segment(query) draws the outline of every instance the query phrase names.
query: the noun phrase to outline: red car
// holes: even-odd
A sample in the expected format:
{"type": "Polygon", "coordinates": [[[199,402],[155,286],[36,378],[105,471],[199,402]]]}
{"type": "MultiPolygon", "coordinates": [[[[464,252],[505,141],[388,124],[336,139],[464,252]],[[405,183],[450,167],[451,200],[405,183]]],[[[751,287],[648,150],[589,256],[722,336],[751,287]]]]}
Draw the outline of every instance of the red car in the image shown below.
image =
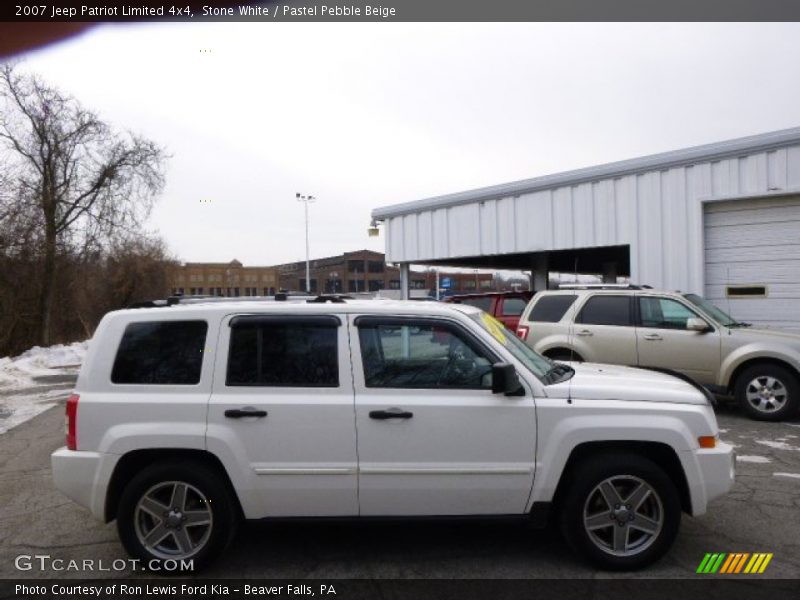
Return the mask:
{"type": "Polygon", "coordinates": [[[454,295],[446,297],[442,301],[472,305],[481,309],[493,316],[504,324],[510,331],[515,332],[521,315],[534,293],[527,291],[509,291],[507,292],[490,292],[454,295]]]}

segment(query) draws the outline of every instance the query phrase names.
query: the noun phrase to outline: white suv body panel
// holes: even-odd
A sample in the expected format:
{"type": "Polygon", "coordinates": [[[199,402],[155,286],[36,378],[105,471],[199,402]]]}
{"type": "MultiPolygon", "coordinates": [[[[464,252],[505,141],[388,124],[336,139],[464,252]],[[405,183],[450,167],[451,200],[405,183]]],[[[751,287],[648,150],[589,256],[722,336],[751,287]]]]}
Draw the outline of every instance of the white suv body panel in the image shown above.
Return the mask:
{"type": "Polygon", "coordinates": [[[664,443],[674,450],[685,470],[693,513],[702,514],[709,500],[731,488],[732,448],[720,442],[714,450],[698,449],[697,437],[718,434],[716,421],[702,394],[687,384],[663,375],[635,371],[636,377],[616,377],[617,384],[608,386],[609,374],[593,371],[591,366],[578,365],[574,391],[568,382],[547,386],[469,316],[477,310],[459,305],[373,301],[331,305],[230,303],[119,311],[105,316],[97,330],[78,380],[78,450],[57,449],[52,458],[54,480],[58,488],[103,520],[109,481],[119,459],[129,451],[171,448],[206,450],[218,458],[230,478],[246,518],[274,516],[497,514],[524,513],[536,502],[550,502],[570,453],[580,443],[622,440],[664,443]],[[358,314],[449,319],[475,334],[496,356],[514,365],[527,394],[522,398],[500,394],[376,389],[365,388],[357,330],[351,323],[358,314]],[[291,314],[336,315],[343,321],[338,330],[340,388],[323,390],[283,389],[278,394],[260,387],[258,393],[224,387],[229,330],[226,319],[233,314],[291,314]],[[195,386],[118,386],[110,383],[111,368],[124,327],[132,321],[207,320],[208,336],[200,383],[195,386]],[[252,419],[226,420],[220,416],[226,406],[240,407],[247,403],[281,415],[287,430],[274,432],[261,449],[252,419]],[[399,404],[427,418],[410,422],[373,422],[364,417],[373,406],[385,409],[399,404]],[[317,424],[331,422],[329,432],[317,424]]]}

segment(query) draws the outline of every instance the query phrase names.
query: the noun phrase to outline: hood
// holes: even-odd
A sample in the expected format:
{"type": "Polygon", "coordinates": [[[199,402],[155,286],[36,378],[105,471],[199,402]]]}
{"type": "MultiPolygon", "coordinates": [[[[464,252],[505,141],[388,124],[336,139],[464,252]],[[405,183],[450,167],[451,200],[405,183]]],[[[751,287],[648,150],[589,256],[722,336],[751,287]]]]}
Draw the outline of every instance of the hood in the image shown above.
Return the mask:
{"type": "Polygon", "coordinates": [[[575,371],[574,376],[569,380],[547,387],[547,389],[574,399],[621,400],[682,403],[687,404],[707,405],[708,401],[702,392],[680,378],[647,369],[592,363],[573,363],[568,363],[575,371]]]}
{"type": "Polygon", "coordinates": [[[730,335],[736,339],[751,341],[774,341],[800,348],[800,334],[777,330],[747,327],[724,328],[730,335]]]}

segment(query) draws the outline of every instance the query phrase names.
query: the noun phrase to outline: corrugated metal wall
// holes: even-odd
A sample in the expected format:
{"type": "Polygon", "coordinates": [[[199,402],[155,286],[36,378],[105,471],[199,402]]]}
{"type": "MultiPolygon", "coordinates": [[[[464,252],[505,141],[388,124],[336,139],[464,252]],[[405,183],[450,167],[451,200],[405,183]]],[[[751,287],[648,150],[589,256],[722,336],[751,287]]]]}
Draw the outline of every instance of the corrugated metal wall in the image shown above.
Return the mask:
{"type": "Polygon", "coordinates": [[[759,196],[800,189],[800,145],[722,159],[610,178],[574,185],[565,185],[512,197],[503,197],[455,206],[422,210],[385,220],[387,260],[394,262],[419,262],[448,258],[628,244],[631,249],[631,279],[658,287],[703,293],[704,264],[703,249],[703,203],[743,196],[759,196]]]}

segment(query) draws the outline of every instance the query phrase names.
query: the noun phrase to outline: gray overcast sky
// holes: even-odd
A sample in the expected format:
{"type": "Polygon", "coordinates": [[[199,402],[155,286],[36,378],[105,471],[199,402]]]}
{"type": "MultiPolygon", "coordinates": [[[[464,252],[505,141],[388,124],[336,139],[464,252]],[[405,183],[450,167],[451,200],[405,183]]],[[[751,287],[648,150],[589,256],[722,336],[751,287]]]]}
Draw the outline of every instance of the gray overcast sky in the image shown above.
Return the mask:
{"type": "Polygon", "coordinates": [[[146,134],[169,150],[168,183],[148,226],[160,232],[178,258],[188,261],[226,261],[235,257],[247,264],[272,264],[304,259],[302,206],[293,199],[297,191],[318,196],[311,208],[311,257],[364,248],[383,250],[384,238],[367,238],[370,211],[373,207],[800,125],[800,24],[512,24],[208,23],[102,26],[74,40],[25,56],[23,68],[37,71],[117,126],[146,134]]]}

